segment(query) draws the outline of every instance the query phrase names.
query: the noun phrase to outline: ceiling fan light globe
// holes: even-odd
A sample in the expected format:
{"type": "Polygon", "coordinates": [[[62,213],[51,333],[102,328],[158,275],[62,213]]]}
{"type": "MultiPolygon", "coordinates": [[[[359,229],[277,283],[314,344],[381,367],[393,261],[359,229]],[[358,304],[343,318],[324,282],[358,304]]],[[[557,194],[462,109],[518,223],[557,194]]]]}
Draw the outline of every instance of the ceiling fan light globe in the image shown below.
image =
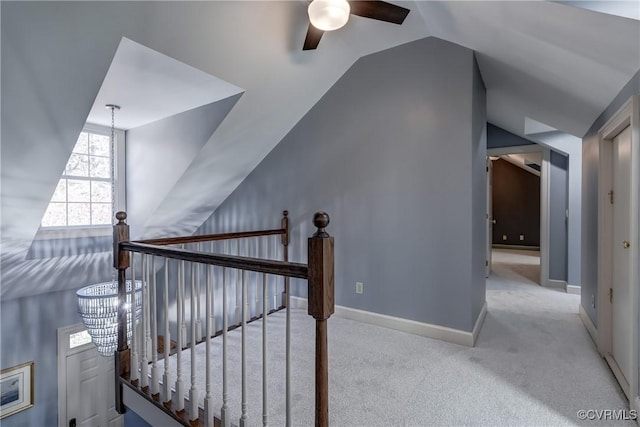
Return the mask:
{"type": "Polygon", "coordinates": [[[308,9],[308,13],[311,24],[315,27],[323,31],[331,31],[336,30],[344,26],[348,22],[350,11],[350,4],[345,0],[313,0],[308,9]]]}

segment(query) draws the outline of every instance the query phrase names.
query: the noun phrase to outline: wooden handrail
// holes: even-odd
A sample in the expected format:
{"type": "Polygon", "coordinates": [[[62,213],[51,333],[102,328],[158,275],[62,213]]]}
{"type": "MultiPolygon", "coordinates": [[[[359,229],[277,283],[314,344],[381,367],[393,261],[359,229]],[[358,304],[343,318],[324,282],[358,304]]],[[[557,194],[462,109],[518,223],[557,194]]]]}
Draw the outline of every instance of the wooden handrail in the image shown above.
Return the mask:
{"type": "MultiPolygon", "coordinates": [[[[280,229],[259,231],[146,240],[135,242],[129,242],[129,226],[125,223],[126,212],[119,212],[115,215],[119,222],[114,227],[114,266],[118,271],[119,300],[125,302],[126,280],[125,271],[129,267],[131,252],[136,252],[197,263],[277,275],[285,277],[285,294],[288,300],[290,290],[288,281],[290,277],[308,279],[308,313],[316,320],[315,427],[328,427],[329,413],[328,354],[327,321],[334,312],[334,240],[325,230],[329,222],[329,216],[323,212],[317,212],[312,220],[318,231],[308,240],[308,264],[294,263],[288,262],[289,227],[288,212],[284,211],[280,229]],[[165,245],[261,236],[281,235],[284,261],[280,261],[192,251],[170,247],[165,245]]],[[[128,379],[130,372],[130,353],[126,338],[127,311],[122,303],[118,313],[118,347],[116,353],[116,410],[120,413],[124,413],[125,409],[122,398],[122,383],[119,378],[128,379]]],[[[203,411],[199,410],[198,419],[193,422],[200,423],[203,411]]]]}
{"type": "Polygon", "coordinates": [[[138,240],[133,242],[138,243],[163,246],[168,245],[194,243],[202,242],[226,240],[277,235],[285,235],[289,232],[284,228],[279,229],[263,230],[244,232],[237,232],[217,234],[198,235],[151,239],[138,240]]]}
{"type": "Polygon", "coordinates": [[[186,250],[178,248],[171,248],[146,244],[130,242],[121,242],[119,246],[121,251],[137,252],[152,255],[204,264],[257,272],[304,279],[308,279],[308,266],[305,264],[295,263],[273,260],[226,255],[213,254],[186,250]]]}

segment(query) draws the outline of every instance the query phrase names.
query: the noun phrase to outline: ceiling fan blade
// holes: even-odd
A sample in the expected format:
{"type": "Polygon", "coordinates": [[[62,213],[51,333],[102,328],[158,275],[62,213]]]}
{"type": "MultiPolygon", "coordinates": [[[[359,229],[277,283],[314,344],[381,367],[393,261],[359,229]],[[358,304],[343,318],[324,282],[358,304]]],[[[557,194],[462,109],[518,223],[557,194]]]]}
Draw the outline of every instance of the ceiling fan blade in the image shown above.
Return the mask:
{"type": "Polygon", "coordinates": [[[351,14],[373,19],[398,24],[402,24],[410,10],[384,1],[362,1],[357,0],[349,2],[351,9],[351,14]]]}
{"type": "Polygon", "coordinates": [[[324,31],[320,30],[315,27],[310,23],[307,31],[303,47],[303,50],[311,50],[316,49],[320,41],[324,31]]]}

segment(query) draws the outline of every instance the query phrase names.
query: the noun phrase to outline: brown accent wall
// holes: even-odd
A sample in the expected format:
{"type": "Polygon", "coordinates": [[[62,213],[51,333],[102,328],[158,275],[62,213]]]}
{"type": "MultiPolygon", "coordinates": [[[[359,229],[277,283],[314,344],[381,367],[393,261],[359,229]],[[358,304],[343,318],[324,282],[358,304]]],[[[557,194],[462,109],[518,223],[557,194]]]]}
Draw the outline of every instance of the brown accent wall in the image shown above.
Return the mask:
{"type": "Polygon", "coordinates": [[[493,244],[500,244],[534,246],[540,246],[540,177],[526,171],[504,160],[500,159],[493,161],[493,190],[492,201],[493,217],[496,222],[493,227],[493,244]],[[524,235],[524,240],[520,240],[520,235],[524,235]],[[506,241],[502,237],[506,235],[506,241]]]}

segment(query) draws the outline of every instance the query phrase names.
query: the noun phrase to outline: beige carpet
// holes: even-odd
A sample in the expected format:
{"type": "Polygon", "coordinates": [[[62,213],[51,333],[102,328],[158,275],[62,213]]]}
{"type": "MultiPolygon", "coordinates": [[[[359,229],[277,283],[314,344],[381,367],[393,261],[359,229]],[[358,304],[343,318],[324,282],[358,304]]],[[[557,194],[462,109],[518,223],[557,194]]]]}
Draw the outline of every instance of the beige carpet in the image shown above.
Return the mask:
{"type": "MultiPolygon", "coordinates": [[[[414,426],[485,425],[489,426],[634,425],[632,421],[580,421],[576,415],[579,410],[621,409],[626,407],[622,393],[604,362],[599,356],[578,316],[579,297],[534,284],[537,253],[500,250],[494,254],[493,273],[487,282],[488,315],[475,348],[465,347],[334,317],[329,320],[330,350],[330,425],[335,426],[414,426]]],[[[304,311],[293,310],[293,348],[295,353],[293,396],[293,426],[313,426],[313,322],[304,311]]],[[[269,425],[284,425],[284,390],[283,357],[284,315],[269,316],[270,380],[269,425]]],[[[249,329],[249,396],[248,401],[249,425],[262,425],[262,409],[259,355],[260,323],[252,323],[249,329]]],[[[239,357],[234,355],[229,372],[230,409],[235,424],[240,416],[239,357]]],[[[214,348],[215,357],[213,383],[216,412],[220,405],[220,345],[218,340],[214,348]]],[[[229,350],[238,355],[239,334],[233,332],[229,350]]],[[[189,352],[185,352],[185,380],[189,388],[189,352]]],[[[199,375],[197,381],[200,392],[204,393],[204,375],[199,375]]]]}

